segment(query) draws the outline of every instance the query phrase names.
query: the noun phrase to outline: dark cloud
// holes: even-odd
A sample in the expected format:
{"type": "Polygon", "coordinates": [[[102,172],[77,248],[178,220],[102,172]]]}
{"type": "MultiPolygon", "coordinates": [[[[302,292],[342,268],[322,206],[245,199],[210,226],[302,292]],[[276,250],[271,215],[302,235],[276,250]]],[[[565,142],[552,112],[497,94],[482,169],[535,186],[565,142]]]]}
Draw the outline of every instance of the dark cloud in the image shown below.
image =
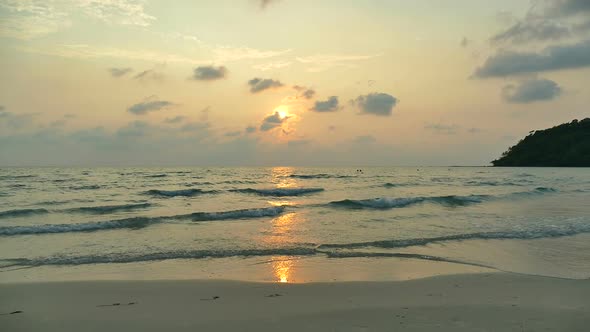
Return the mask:
{"type": "Polygon", "coordinates": [[[196,68],[195,67],[193,74],[192,79],[202,81],[209,81],[222,79],[226,77],[228,73],[227,67],[221,66],[217,67],[213,66],[201,66],[196,68]]]}
{"type": "Polygon", "coordinates": [[[144,82],[151,81],[162,81],[164,78],[164,74],[163,74],[159,72],[154,69],[151,69],[140,72],[133,77],[136,80],[144,82]]]}
{"type": "Polygon", "coordinates": [[[507,29],[495,35],[490,39],[492,43],[511,43],[518,44],[536,41],[558,40],[570,36],[571,32],[569,27],[552,20],[542,19],[528,19],[516,23],[507,29]]]}
{"type": "Polygon", "coordinates": [[[157,111],[168,108],[175,105],[175,104],[169,101],[161,100],[155,100],[154,97],[150,97],[142,102],[133,105],[128,108],[127,111],[134,114],[139,115],[143,115],[149,112],[157,111]]]}
{"type": "Polygon", "coordinates": [[[280,127],[283,122],[284,122],[291,117],[286,117],[282,118],[279,112],[275,112],[275,113],[264,118],[260,127],[258,128],[262,131],[268,131],[277,127],[280,127]]]}
{"type": "Polygon", "coordinates": [[[124,76],[129,73],[133,71],[133,70],[134,69],[126,67],[128,68],[109,68],[108,70],[110,73],[112,77],[120,77],[124,76]]]}
{"type": "Polygon", "coordinates": [[[301,93],[298,96],[298,98],[313,99],[316,93],[316,91],[312,89],[301,86],[296,85],[292,88],[301,93]]]}
{"type": "Polygon", "coordinates": [[[523,82],[516,86],[514,85],[508,85],[503,88],[502,93],[504,100],[510,103],[529,103],[539,101],[548,101],[557,98],[562,92],[562,90],[556,82],[546,79],[532,79],[523,82]]]}
{"type": "Polygon", "coordinates": [[[316,101],[314,107],[310,109],[311,111],[320,112],[333,112],[339,110],[339,101],[337,96],[332,96],[327,99],[328,100],[322,101],[316,101]]]}
{"type": "Polygon", "coordinates": [[[256,132],[256,130],[257,130],[255,126],[249,126],[245,128],[245,132],[249,134],[252,133],[256,132]]]}
{"type": "Polygon", "coordinates": [[[545,11],[546,15],[549,16],[558,17],[569,16],[586,15],[590,14],[590,1],[586,0],[551,0],[549,7],[545,11]]]}
{"type": "Polygon", "coordinates": [[[177,117],[170,118],[166,118],[164,121],[165,123],[172,124],[180,123],[185,121],[186,119],[186,117],[184,116],[175,116],[177,117]]]}
{"type": "Polygon", "coordinates": [[[554,46],[546,48],[539,53],[506,51],[501,51],[495,55],[488,58],[482,66],[476,69],[473,76],[479,78],[500,77],[549,71],[581,68],[590,66],[590,39],[579,43],[561,46],[554,46]]]}
{"type": "Polygon", "coordinates": [[[524,17],[521,19],[512,19],[508,28],[491,37],[491,43],[503,43],[520,44],[534,42],[539,42],[564,39],[584,31],[583,24],[580,30],[579,19],[590,19],[590,1],[586,0],[545,0],[543,1],[531,1],[531,6],[524,17]]]}
{"type": "Polygon", "coordinates": [[[284,84],[277,80],[269,79],[254,78],[248,81],[248,85],[250,86],[250,92],[253,93],[257,93],[266,90],[270,89],[274,89],[282,87],[284,84]]]}
{"type": "Polygon", "coordinates": [[[390,116],[394,107],[395,107],[398,102],[398,99],[388,94],[384,93],[371,93],[371,94],[359,96],[353,102],[359,109],[361,114],[369,114],[381,116],[390,116]]]}

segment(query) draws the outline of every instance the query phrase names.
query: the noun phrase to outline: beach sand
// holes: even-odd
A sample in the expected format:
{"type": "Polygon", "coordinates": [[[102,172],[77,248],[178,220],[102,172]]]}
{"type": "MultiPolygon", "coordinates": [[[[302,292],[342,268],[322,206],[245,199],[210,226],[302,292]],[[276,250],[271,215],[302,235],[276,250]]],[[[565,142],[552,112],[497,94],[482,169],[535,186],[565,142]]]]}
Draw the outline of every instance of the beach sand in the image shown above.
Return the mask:
{"type": "Polygon", "coordinates": [[[348,282],[292,284],[227,281],[100,281],[0,284],[0,330],[8,332],[17,331],[302,331],[588,331],[590,324],[590,280],[571,280],[502,273],[481,273],[477,274],[450,275],[405,281],[377,282],[348,282]]]}

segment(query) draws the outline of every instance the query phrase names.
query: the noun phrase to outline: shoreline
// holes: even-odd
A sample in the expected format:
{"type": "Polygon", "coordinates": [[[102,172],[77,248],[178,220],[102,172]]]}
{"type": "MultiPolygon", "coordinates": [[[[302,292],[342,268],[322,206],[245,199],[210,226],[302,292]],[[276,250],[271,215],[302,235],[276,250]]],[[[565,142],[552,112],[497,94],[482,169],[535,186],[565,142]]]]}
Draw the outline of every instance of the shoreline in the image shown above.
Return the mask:
{"type": "Polygon", "coordinates": [[[270,283],[213,280],[135,281],[84,281],[0,284],[0,325],[7,327],[9,331],[103,331],[107,330],[144,331],[276,331],[387,331],[393,329],[413,331],[431,330],[444,331],[519,331],[523,330],[568,331],[584,331],[590,318],[590,280],[573,280],[495,272],[472,274],[458,274],[403,281],[372,282],[270,283]]]}

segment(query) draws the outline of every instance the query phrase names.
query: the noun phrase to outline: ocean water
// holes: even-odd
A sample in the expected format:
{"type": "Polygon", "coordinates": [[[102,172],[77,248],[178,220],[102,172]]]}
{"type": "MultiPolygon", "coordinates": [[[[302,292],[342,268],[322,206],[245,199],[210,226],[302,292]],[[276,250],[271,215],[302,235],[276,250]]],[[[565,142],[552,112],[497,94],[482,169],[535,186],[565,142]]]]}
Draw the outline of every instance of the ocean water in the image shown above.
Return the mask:
{"type": "MultiPolygon", "coordinates": [[[[187,278],[200,276],[216,266],[232,266],[216,278],[243,279],[242,273],[272,266],[273,276],[260,279],[288,281],[287,271],[303,265],[309,280],[315,280],[312,271],[338,267],[336,279],[346,279],[347,271],[365,279],[373,279],[401,266],[398,262],[427,262],[438,268],[446,264],[556,277],[581,279],[590,277],[590,170],[562,168],[419,167],[327,168],[274,167],[269,168],[0,168],[0,281],[38,280],[57,272],[72,271],[91,279],[100,269],[118,277],[130,268],[144,279],[180,264],[186,268],[177,270],[187,278]]],[[[411,274],[412,265],[405,264],[403,272],[411,274]]]]}

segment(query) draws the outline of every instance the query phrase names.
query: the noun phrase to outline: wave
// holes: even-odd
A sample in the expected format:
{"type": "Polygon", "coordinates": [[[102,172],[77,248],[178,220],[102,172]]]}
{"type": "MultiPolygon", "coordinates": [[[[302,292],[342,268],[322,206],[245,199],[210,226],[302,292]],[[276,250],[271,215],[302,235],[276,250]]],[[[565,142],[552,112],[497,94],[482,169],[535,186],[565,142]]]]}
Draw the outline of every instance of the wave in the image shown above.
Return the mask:
{"type": "Polygon", "coordinates": [[[462,206],[477,203],[490,196],[482,195],[460,196],[453,196],[423,197],[395,198],[379,198],[359,200],[345,199],[345,200],[329,202],[329,205],[345,208],[354,209],[389,209],[406,207],[412,205],[425,202],[437,203],[442,205],[451,206],[462,206]]]}
{"type": "Polygon", "coordinates": [[[45,214],[49,213],[49,211],[45,209],[41,208],[37,208],[39,209],[17,209],[5,211],[1,211],[0,214],[0,218],[20,217],[45,214]]]}
{"type": "Polygon", "coordinates": [[[285,210],[285,206],[273,206],[275,207],[252,209],[246,209],[230,211],[218,212],[200,212],[194,213],[189,215],[193,221],[211,221],[218,220],[241,219],[249,219],[265,217],[269,217],[276,216],[282,214],[285,210]]]}
{"type": "Polygon", "coordinates": [[[229,191],[234,192],[253,194],[256,194],[262,196],[274,196],[278,197],[291,196],[297,196],[324,191],[324,188],[284,188],[266,189],[262,189],[247,188],[243,189],[233,189],[229,191]]]}
{"type": "Polygon", "coordinates": [[[103,206],[82,207],[72,208],[65,210],[67,212],[81,213],[92,214],[107,214],[115,212],[130,211],[148,208],[153,205],[149,203],[139,203],[137,204],[111,205],[103,206]]]}
{"type": "Polygon", "coordinates": [[[350,249],[372,247],[393,249],[391,248],[401,248],[415,246],[423,246],[431,243],[470,240],[491,240],[518,239],[525,240],[545,238],[552,238],[570,236],[583,233],[590,233],[590,224],[584,223],[559,227],[550,227],[527,230],[517,231],[479,232],[475,233],[459,234],[445,236],[426,238],[419,238],[388,240],[367,242],[336,244],[321,244],[317,249],[350,249]]]}
{"type": "Polygon", "coordinates": [[[271,256],[305,256],[314,255],[318,253],[314,248],[303,248],[295,247],[293,248],[259,249],[199,250],[175,250],[163,252],[145,253],[115,253],[103,255],[73,256],[58,256],[30,259],[2,259],[5,263],[0,265],[0,268],[4,268],[16,266],[28,266],[65,265],[77,265],[115,263],[126,263],[158,261],[177,259],[194,259],[217,258],[240,257],[271,256]]]}
{"type": "Polygon", "coordinates": [[[207,191],[199,189],[191,189],[169,190],[163,190],[153,189],[148,191],[144,192],[144,194],[162,198],[183,197],[192,197],[200,195],[207,194],[215,193],[215,191],[207,191]]]}
{"type": "Polygon", "coordinates": [[[1,177],[0,175],[0,180],[7,180],[18,179],[35,178],[38,176],[36,175],[2,175],[1,177]]]}
{"type": "Polygon", "coordinates": [[[69,187],[69,189],[76,190],[94,190],[99,189],[102,187],[98,185],[83,185],[81,186],[73,186],[69,187]]]}
{"type": "Polygon", "coordinates": [[[152,178],[161,178],[169,176],[166,174],[153,174],[151,175],[146,175],[143,177],[152,178]]]}
{"type": "Polygon", "coordinates": [[[335,175],[323,173],[319,173],[321,174],[292,174],[286,177],[292,178],[303,179],[332,179],[337,178],[335,179],[344,178],[351,178],[356,176],[348,175],[335,175]]]}
{"type": "MultiPolygon", "coordinates": [[[[48,224],[32,226],[12,226],[0,227],[0,236],[36,235],[62,233],[91,232],[116,229],[140,229],[150,225],[171,220],[209,221],[224,220],[251,219],[276,216],[282,214],[286,208],[285,206],[272,206],[274,207],[237,210],[217,212],[199,212],[169,216],[149,217],[136,217],[116,220],[112,220],[97,222],[66,224],[48,224]]],[[[111,206],[86,207],[76,208],[66,210],[73,212],[82,212],[96,214],[105,214],[116,211],[122,211],[130,209],[142,208],[152,206],[148,203],[111,206]]]]}
{"type": "Polygon", "coordinates": [[[43,234],[67,233],[74,232],[91,232],[114,229],[122,229],[126,228],[131,229],[138,229],[143,228],[151,224],[161,221],[161,218],[136,217],[125,219],[100,222],[95,222],[72,224],[48,224],[36,226],[20,226],[0,227],[0,236],[34,235],[43,234]]]}

